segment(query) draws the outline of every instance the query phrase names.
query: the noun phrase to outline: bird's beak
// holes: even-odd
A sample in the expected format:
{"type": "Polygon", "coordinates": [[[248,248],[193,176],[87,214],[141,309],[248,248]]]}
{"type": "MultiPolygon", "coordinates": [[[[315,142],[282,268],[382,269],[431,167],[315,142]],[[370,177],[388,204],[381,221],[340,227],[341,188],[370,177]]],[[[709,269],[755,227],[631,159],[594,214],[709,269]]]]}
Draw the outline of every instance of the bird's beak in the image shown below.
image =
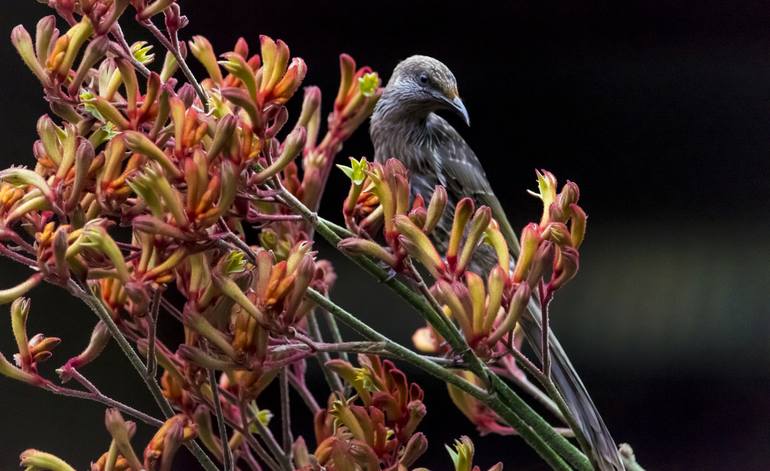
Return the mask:
{"type": "Polygon", "coordinates": [[[461,117],[462,117],[466,125],[470,127],[470,122],[469,115],[465,106],[463,102],[458,95],[454,97],[454,98],[448,101],[448,103],[453,111],[454,111],[461,117]]]}

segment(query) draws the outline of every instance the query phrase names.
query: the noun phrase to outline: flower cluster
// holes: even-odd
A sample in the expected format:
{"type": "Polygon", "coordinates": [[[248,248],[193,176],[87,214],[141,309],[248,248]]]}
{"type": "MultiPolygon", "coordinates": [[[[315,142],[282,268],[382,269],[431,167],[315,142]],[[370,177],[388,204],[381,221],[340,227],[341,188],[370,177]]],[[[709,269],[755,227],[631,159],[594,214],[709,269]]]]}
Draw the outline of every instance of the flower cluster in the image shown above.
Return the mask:
{"type": "Polygon", "coordinates": [[[354,390],[355,397],[361,404],[332,395],[327,408],[317,412],[315,419],[315,431],[318,447],[314,454],[320,465],[329,470],[358,469],[372,469],[395,470],[408,469],[427,449],[427,438],[416,430],[426,413],[426,408],[423,402],[423,391],[417,384],[408,382],[406,376],[388,360],[381,361],[379,357],[362,355],[358,357],[361,366],[357,368],[342,360],[331,360],[327,365],[341,376],[354,390]]]}
{"type": "MultiPolygon", "coordinates": [[[[521,232],[521,253],[513,263],[510,246],[488,206],[477,207],[467,196],[456,203],[453,215],[446,215],[448,204],[446,191],[441,185],[435,188],[427,205],[420,195],[410,200],[409,174],[399,161],[392,158],[383,164],[351,159],[351,166],[338,166],[351,179],[351,187],[343,206],[346,225],[357,236],[344,239],[337,244],[342,251],[370,256],[407,275],[414,273],[406,260],[416,260],[434,279],[430,290],[448,318],[455,322],[469,346],[483,359],[500,359],[502,369],[510,375],[527,379],[515,363],[505,356],[511,348],[519,348],[522,339],[516,327],[534,294],[546,304],[555,292],[576,275],[579,262],[578,250],[585,236],[586,214],[578,204],[579,188],[572,182],[567,182],[559,192],[556,178],[548,171],[537,171],[538,193],[529,192],[543,201],[543,212],[540,223],[529,223],[521,232]],[[435,235],[436,227],[447,218],[452,222],[447,242],[435,235]],[[383,244],[376,241],[381,228],[383,244]]],[[[457,407],[484,433],[513,434],[513,428],[501,424],[502,420],[479,401],[456,388],[450,387],[450,394],[457,407]]],[[[447,344],[432,325],[416,330],[413,339],[416,347],[427,353],[449,353],[447,344]]],[[[460,372],[469,381],[482,386],[480,379],[469,372],[460,372]]]]}

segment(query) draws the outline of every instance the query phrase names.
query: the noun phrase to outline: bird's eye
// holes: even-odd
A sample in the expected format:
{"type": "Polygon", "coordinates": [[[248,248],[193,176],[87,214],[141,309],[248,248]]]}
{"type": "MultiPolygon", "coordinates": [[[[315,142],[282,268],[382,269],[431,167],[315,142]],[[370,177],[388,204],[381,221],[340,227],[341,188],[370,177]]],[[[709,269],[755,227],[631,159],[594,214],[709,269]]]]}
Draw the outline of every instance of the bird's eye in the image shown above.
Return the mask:
{"type": "Polygon", "coordinates": [[[423,84],[427,84],[429,80],[429,78],[427,74],[426,73],[422,73],[419,77],[420,82],[423,84]]]}

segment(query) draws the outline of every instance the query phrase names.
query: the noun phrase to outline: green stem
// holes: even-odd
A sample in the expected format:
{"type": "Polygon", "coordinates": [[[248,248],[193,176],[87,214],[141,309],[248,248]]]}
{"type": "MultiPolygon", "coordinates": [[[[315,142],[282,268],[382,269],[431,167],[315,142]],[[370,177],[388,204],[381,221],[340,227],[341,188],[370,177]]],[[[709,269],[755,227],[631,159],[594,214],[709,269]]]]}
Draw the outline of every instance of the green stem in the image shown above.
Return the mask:
{"type": "Polygon", "coordinates": [[[522,366],[529,374],[536,378],[546,391],[548,395],[554,402],[569,427],[573,430],[576,439],[582,450],[587,453],[590,448],[587,440],[582,430],[578,425],[562,396],[559,392],[552,380],[541,371],[521,352],[514,348],[508,349],[516,359],[518,364],[522,366]]]}
{"type": "MultiPolygon", "coordinates": [[[[334,316],[332,316],[329,312],[325,310],[321,310],[322,315],[331,333],[332,340],[336,343],[342,343],[343,341],[339,327],[334,316]]],[[[339,354],[340,358],[345,361],[349,361],[348,355],[346,351],[340,351],[339,354]]]]}
{"type": "MultiPolygon", "coordinates": [[[[323,351],[319,351],[316,355],[319,364],[325,379],[330,389],[335,392],[340,392],[344,391],[344,387],[338,375],[327,367],[326,364],[331,358],[328,352],[323,351]]],[[[306,316],[308,329],[308,333],[314,342],[322,343],[323,340],[316,316],[316,312],[312,311],[306,316]]]]}
{"type": "MultiPolygon", "coordinates": [[[[212,394],[212,401],[222,448],[223,454],[222,453],[224,471],[234,471],[234,464],[232,451],[229,445],[229,441],[226,428],[225,420],[219,395],[219,384],[217,380],[216,373],[214,369],[208,369],[207,372],[212,394]]],[[[208,343],[204,341],[206,350],[210,354],[211,352],[208,343]]]]}
{"type": "MultiPolygon", "coordinates": [[[[167,420],[174,415],[173,409],[163,394],[157,382],[148,375],[144,363],[117,326],[102,301],[100,296],[96,295],[88,286],[82,287],[71,281],[70,290],[89,307],[108,328],[113,338],[144,382],[164,416],[167,420]]],[[[219,471],[217,467],[206,454],[196,441],[188,441],[186,446],[206,471],[219,471]]]]}

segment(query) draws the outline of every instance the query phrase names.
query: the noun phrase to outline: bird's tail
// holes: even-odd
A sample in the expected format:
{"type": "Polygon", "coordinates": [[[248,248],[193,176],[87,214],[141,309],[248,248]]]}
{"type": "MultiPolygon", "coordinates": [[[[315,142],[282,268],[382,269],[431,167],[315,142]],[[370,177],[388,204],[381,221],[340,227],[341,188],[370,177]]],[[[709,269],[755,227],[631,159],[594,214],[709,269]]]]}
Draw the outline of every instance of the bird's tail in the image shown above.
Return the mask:
{"type": "MultiPolygon", "coordinates": [[[[550,330],[549,335],[549,341],[551,361],[551,376],[554,383],[587,440],[590,447],[591,459],[598,467],[600,471],[624,471],[625,469],[619,455],[618,449],[601,416],[595,406],[587,390],[554,334],[550,330]]],[[[527,312],[523,314],[519,322],[526,339],[542,362],[542,315],[541,308],[535,300],[530,300],[527,312]]]]}

